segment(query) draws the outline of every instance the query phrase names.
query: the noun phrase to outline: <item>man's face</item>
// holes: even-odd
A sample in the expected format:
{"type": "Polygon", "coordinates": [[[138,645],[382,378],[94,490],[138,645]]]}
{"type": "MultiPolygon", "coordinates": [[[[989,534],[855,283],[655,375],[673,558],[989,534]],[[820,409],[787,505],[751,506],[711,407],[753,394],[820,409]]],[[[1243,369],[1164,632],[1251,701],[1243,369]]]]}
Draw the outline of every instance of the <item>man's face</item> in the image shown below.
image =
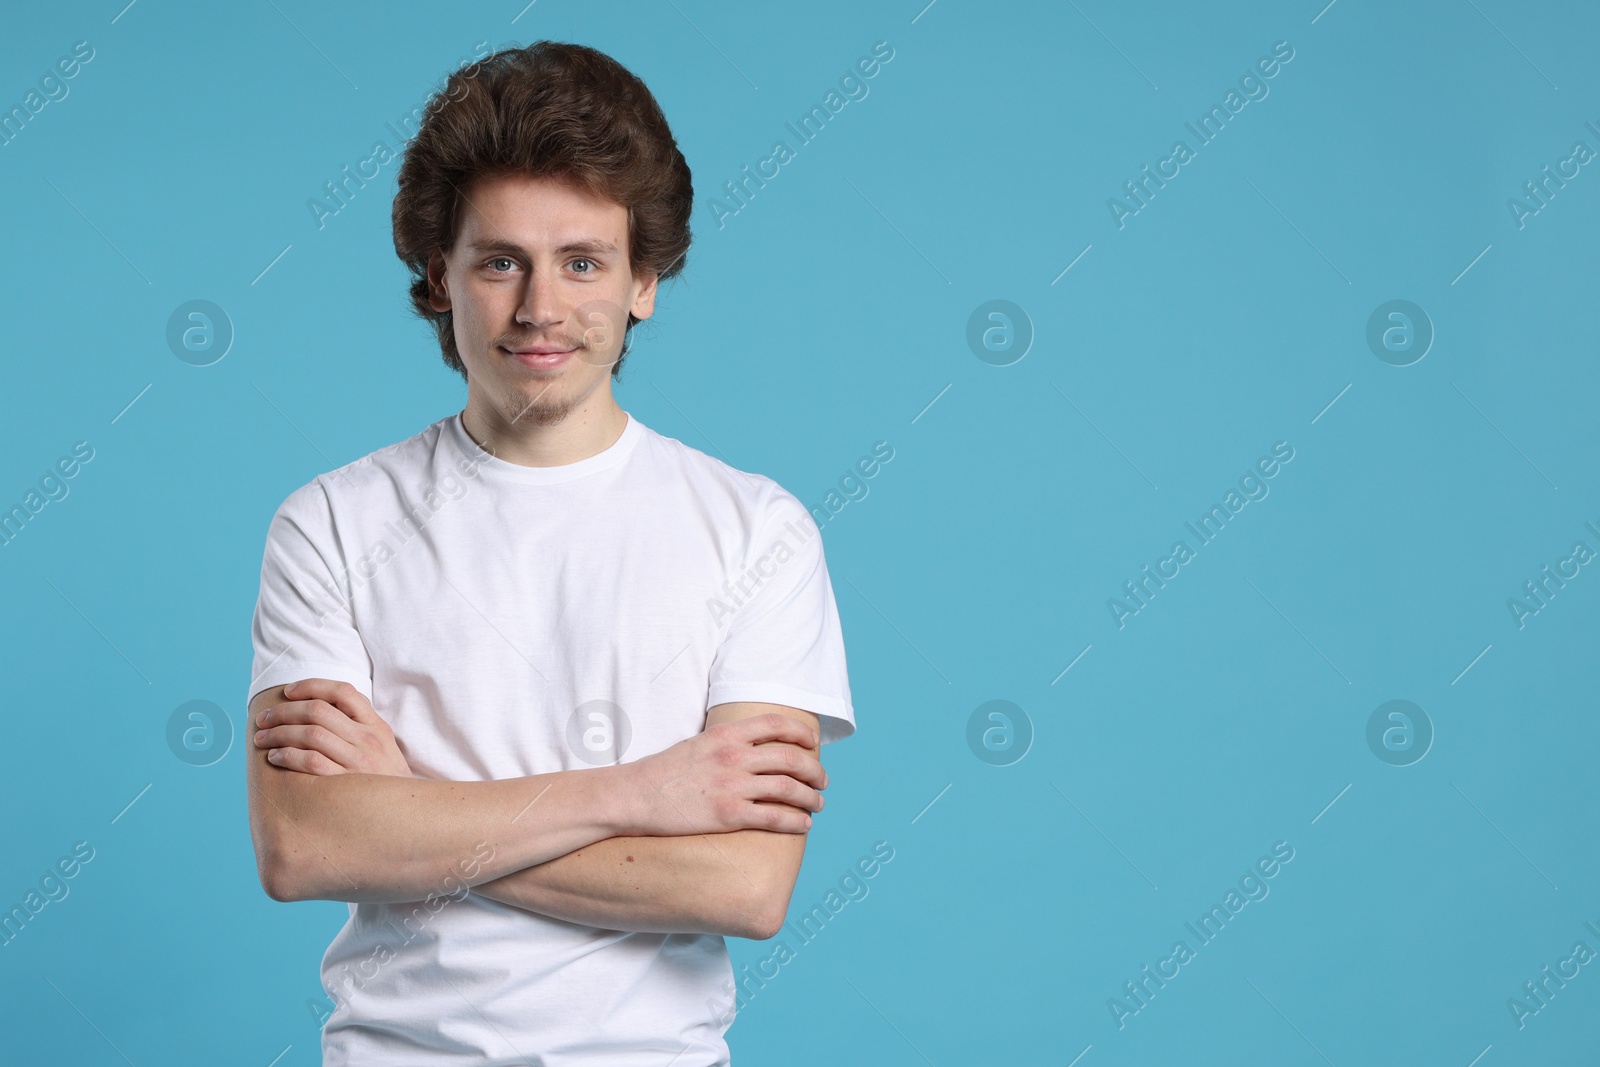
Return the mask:
{"type": "Polygon", "coordinates": [[[485,415],[507,425],[555,424],[592,397],[609,398],[610,371],[619,356],[629,311],[640,320],[652,315],[656,276],[633,277],[629,268],[627,209],[559,179],[506,175],[476,180],[466,190],[457,240],[448,254],[435,253],[429,268],[432,307],[451,311],[456,345],[468,372],[469,404],[483,405],[485,415]]]}

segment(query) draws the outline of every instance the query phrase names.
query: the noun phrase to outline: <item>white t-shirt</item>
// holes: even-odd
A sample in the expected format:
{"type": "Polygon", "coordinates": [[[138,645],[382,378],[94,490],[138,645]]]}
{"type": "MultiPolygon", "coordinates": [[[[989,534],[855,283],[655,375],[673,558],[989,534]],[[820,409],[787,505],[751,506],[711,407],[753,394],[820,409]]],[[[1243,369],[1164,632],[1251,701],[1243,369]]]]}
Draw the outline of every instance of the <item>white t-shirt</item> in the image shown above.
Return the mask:
{"type": "MultiPolygon", "coordinates": [[[[742,472],[629,418],[619,440],[595,456],[557,467],[525,467],[491,456],[472,442],[457,415],[308,483],[285,499],[269,526],[254,624],[251,693],[309,676],[349,681],[368,696],[418,777],[468,781],[500,779],[639,759],[702,731],[709,707],[734,700],[777,703],[817,713],[824,745],[855,732],[840,623],[817,525],[797,499],[768,477],[742,472]]],[[[323,984],[336,1006],[323,1031],[324,1064],[333,1067],[638,1065],[696,1067],[729,1063],[724,1034],[734,1015],[733,975],[722,936],[609,931],[557,920],[444,885],[426,903],[355,903],[321,963],[323,984]]]]}

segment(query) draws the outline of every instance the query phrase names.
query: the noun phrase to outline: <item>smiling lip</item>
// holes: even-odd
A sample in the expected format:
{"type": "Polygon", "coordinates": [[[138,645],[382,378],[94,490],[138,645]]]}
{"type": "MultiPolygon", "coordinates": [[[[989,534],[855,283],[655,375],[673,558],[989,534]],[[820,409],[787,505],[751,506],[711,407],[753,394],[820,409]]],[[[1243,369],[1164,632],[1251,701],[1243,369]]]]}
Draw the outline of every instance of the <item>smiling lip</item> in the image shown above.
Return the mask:
{"type": "Polygon", "coordinates": [[[536,349],[521,350],[505,349],[512,358],[530,369],[548,369],[560,366],[577,350],[573,349],[551,352],[540,351],[536,349]]]}

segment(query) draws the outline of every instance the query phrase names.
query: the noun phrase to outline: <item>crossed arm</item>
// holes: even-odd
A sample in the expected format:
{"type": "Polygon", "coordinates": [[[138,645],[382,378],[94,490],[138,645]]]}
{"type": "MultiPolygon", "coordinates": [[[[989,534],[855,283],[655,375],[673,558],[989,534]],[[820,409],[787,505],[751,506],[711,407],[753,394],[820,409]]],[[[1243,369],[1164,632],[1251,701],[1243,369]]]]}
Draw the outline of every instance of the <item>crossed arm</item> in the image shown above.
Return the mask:
{"type": "Polygon", "coordinates": [[[704,733],[636,763],[485,782],[449,782],[413,778],[387,726],[353,686],[320,680],[308,680],[258,693],[250,707],[250,821],[264,886],[274,899],[412,900],[441,889],[452,875],[495,901],[566,921],[625,931],[713,933],[759,939],[773,936],[783,922],[803,854],[810,811],[819,810],[826,776],[818,762],[818,721],[811,712],[765,703],[727,703],[710,709],[704,733]],[[447,864],[471,851],[478,859],[447,864]]]}
{"type": "Polygon", "coordinates": [[[609,838],[548,861],[474,887],[474,891],[501,902],[560,919],[601,928],[653,932],[711,932],[762,940],[775,936],[783,922],[801,862],[806,835],[747,829],[723,833],[665,837],[631,836],[609,838]]]}

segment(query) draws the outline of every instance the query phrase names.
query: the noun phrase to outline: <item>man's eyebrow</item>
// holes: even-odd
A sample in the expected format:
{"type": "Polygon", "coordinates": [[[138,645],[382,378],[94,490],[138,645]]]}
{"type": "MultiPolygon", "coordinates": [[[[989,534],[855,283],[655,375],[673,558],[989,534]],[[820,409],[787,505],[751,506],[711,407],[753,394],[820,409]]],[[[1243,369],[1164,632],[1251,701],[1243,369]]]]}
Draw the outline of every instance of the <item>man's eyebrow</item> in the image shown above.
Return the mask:
{"type": "MultiPolygon", "coordinates": [[[[619,252],[618,246],[610,241],[590,238],[572,241],[555,248],[556,255],[579,254],[602,255],[613,255],[619,252]]],[[[499,253],[509,253],[527,258],[527,251],[515,242],[497,238],[481,238],[468,243],[468,250],[476,254],[499,253]]]]}

